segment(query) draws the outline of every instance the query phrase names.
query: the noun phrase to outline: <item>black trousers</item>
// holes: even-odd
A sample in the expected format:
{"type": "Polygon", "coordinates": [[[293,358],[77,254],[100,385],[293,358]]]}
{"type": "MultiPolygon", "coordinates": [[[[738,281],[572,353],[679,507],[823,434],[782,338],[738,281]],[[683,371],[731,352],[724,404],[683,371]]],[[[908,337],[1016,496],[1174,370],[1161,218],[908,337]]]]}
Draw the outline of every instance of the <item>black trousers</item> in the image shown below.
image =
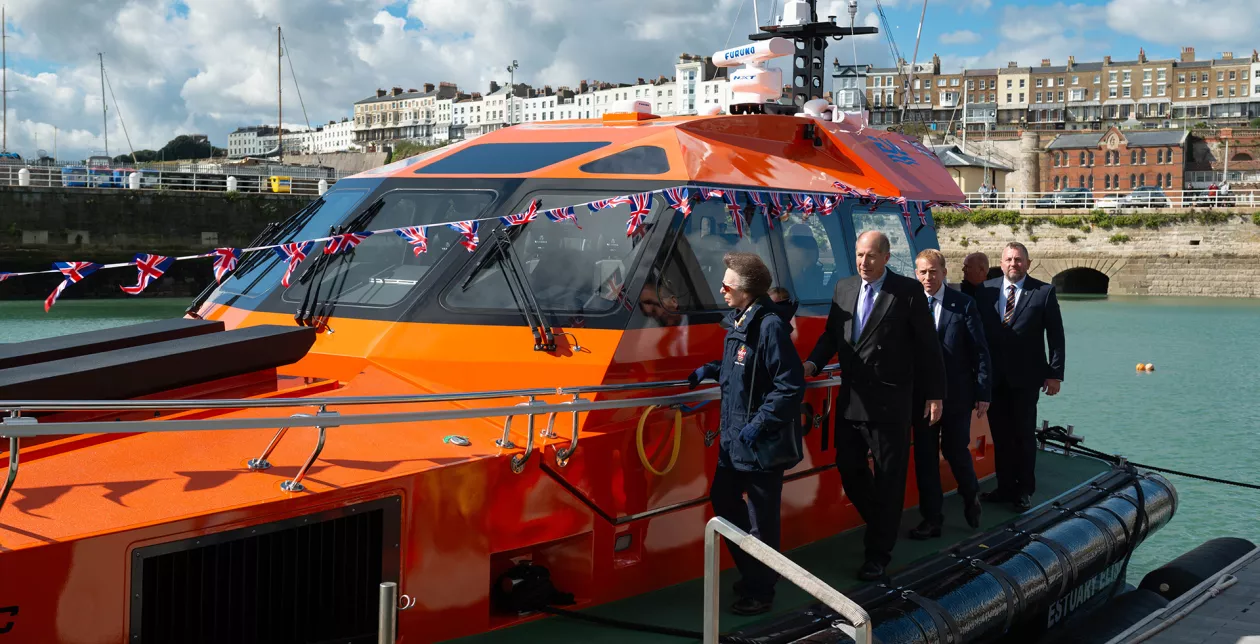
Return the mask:
{"type": "Polygon", "coordinates": [[[943,522],[943,491],[941,486],[938,453],[945,457],[958,484],[958,491],[964,500],[974,499],[978,493],[978,483],[969,449],[971,420],[974,412],[974,407],[965,408],[961,403],[953,405],[947,400],[942,418],[937,425],[928,426],[927,419],[916,419],[913,430],[916,471],[916,480],[920,498],[920,513],[925,520],[940,526],[943,522]]]}
{"type": "Polygon", "coordinates": [[[988,414],[994,443],[997,492],[1004,495],[1032,495],[1035,491],[1035,480],[1037,404],[1040,392],[1040,387],[1013,387],[998,385],[993,390],[992,401],[988,414]]]}
{"type": "Polygon", "coordinates": [[[843,489],[866,523],[864,542],[866,559],[887,566],[891,561],[891,554],[897,538],[904,503],[910,444],[910,427],[898,424],[857,421],[839,418],[836,423],[836,465],[842,480],[843,489]],[[874,472],[868,464],[868,454],[874,458],[874,472]]]}
{"type": "MultiPolygon", "coordinates": [[[[746,472],[719,465],[716,470],[710,491],[710,501],[716,515],[723,518],[776,550],[780,549],[781,521],[781,499],[783,484],[783,472],[746,472]]],[[[728,542],[728,549],[742,578],[736,585],[736,593],[740,596],[768,602],[773,600],[778,574],[739,548],[732,548],[728,542]]]]}

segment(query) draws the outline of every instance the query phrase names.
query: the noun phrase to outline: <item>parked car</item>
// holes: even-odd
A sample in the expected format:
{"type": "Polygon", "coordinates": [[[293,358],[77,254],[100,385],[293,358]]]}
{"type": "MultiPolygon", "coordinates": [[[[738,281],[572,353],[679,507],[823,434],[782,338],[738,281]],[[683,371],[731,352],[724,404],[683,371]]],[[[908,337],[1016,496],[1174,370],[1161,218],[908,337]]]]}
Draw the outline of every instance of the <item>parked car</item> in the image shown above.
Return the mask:
{"type": "Polygon", "coordinates": [[[1171,207],[1171,201],[1165,194],[1162,188],[1147,186],[1139,186],[1133,190],[1130,194],[1120,197],[1120,207],[1171,207]]]}
{"type": "Polygon", "coordinates": [[[1035,204],[1035,208],[1092,208],[1094,204],[1094,198],[1090,189],[1086,188],[1068,188],[1042,196],[1035,204]]]}
{"type": "Polygon", "coordinates": [[[1115,209],[1121,207],[1124,195],[1114,194],[1106,195],[1095,200],[1094,207],[1100,209],[1115,209]]]}

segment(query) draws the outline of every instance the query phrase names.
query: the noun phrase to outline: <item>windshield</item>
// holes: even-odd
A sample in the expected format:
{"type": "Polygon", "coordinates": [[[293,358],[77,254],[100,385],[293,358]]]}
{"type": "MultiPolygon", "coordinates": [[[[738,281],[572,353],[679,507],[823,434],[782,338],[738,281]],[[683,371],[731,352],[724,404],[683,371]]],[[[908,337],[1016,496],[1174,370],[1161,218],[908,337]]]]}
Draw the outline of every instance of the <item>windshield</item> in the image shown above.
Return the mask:
{"type": "MultiPolygon", "coordinates": [[[[257,245],[268,245],[326,236],[329,227],[343,221],[367,194],[364,189],[333,189],[307,207],[308,211],[297,213],[298,217],[292,221],[285,222],[278,236],[263,240],[257,245]]],[[[269,249],[248,254],[241,258],[240,266],[220,287],[219,294],[253,297],[267,293],[280,281],[285,268],[275,253],[269,249]]]]}
{"type": "MultiPolygon", "coordinates": [[[[654,208],[641,227],[642,233],[629,237],[626,232],[632,206],[622,204],[592,213],[583,204],[610,196],[596,193],[536,193],[529,199],[541,199],[541,209],[548,210],[574,205],[575,220],[554,222],[541,215],[534,221],[510,230],[512,247],[523,265],[527,280],[543,310],[584,315],[609,312],[628,305],[623,289],[655,219],[655,212],[663,206],[663,200],[655,199],[654,208]]],[[[445,294],[443,303],[451,309],[516,312],[520,310],[504,268],[503,258],[497,252],[483,262],[476,262],[456,280],[445,294]]],[[[488,235],[483,235],[483,243],[490,241],[488,235]]]]}
{"type": "Polygon", "coordinates": [[[395,305],[407,295],[454,245],[464,252],[459,243],[463,236],[444,224],[479,218],[495,200],[494,191],[396,190],[381,196],[379,209],[374,217],[354,227],[358,230],[380,230],[407,227],[423,228],[425,251],[416,252],[420,247],[415,236],[409,241],[393,231],[374,234],[361,242],[351,251],[328,258],[326,266],[317,270],[311,267],[323,250],[323,244],[317,244],[306,261],[296,271],[291,287],[284,292],[284,301],[296,303],[304,300],[308,288],[314,288],[319,301],[349,306],[386,307],[395,305]],[[312,275],[304,275],[308,269],[313,271],[312,275]]]}

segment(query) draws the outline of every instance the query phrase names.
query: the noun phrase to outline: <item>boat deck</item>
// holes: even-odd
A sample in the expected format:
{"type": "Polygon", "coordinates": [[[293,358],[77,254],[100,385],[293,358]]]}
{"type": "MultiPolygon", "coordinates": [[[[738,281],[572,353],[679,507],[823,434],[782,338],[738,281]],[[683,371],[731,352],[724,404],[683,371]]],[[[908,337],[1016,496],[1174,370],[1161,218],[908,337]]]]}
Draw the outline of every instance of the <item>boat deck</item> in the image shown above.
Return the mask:
{"type": "MultiPolygon", "coordinates": [[[[585,610],[588,614],[662,626],[698,631],[702,629],[703,582],[697,579],[653,592],[585,610]]],[[[602,644],[637,644],[643,642],[695,641],[690,639],[635,632],[559,617],[545,617],[532,622],[457,640],[461,644],[491,644],[542,641],[552,644],[568,642],[598,642],[602,644]]],[[[842,591],[853,589],[860,584],[854,576],[862,561],[862,532],[860,528],[789,551],[788,557],[830,585],[842,591]]],[[[902,535],[896,547],[891,574],[912,563],[947,550],[976,534],[963,521],[960,497],[953,493],[945,499],[946,520],[941,538],[925,542],[906,539],[904,533],[921,521],[916,507],[906,510],[902,517],[902,535]]],[[[1038,492],[1033,500],[1035,505],[1046,503],[1109,468],[1107,464],[1095,459],[1042,453],[1037,464],[1038,492]]],[[[731,589],[739,574],[733,568],[722,571],[721,631],[728,632],[779,617],[817,603],[813,597],[786,581],[779,582],[774,612],[756,617],[741,617],[728,612],[725,607],[736,599],[731,589]]],[[[987,531],[1009,522],[1019,516],[1006,505],[986,504],[980,531],[987,531]]],[[[992,478],[982,483],[981,490],[993,489],[996,482],[992,478]]]]}
{"type": "Polygon", "coordinates": [[[1260,586],[1260,547],[1232,566],[1222,571],[1217,581],[1209,580],[1195,590],[1184,594],[1153,618],[1123,634],[1119,641],[1128,642],[1141,641],[1150,644],[1229,644],[1260,641],[1260,586]],[[1231,577],[1237,581],[1230,582],[1231,577]]]}

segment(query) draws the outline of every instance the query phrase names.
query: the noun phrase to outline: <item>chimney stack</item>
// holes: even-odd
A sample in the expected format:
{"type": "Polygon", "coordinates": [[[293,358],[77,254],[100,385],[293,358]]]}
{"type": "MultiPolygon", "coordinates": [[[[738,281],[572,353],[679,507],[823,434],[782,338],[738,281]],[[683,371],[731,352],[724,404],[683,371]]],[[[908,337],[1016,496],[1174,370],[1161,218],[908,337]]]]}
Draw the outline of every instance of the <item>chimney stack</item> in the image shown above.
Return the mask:
{"type": "Polygon", "coordinates": [[[387,92],[383,89],[378,88],[376,91],[376,97],[380,98],[381,97],[385,97],[387,92]]]}
{"type": "Polygon", "coordinates": [[[423,85],[426,93],[434,91],[435,87],[436,86],[432,83],[426,83],[423,85]]]}
{"type": "Polygon", "coordinates": [[[1008,68],[1012,69],[1018,67],[1018,65],[1017,61],[1009,61],[1008,64],[1008,68]]]}
{"type": "Polygon", "coordinates": [[[1107,55],[1103,57],[1104,64],[1109,65],[1112,63],[1112,59],[1110,55],[1107,55]]]}
{"type": "Polygon", "coordinates": [[[1195,62],[1195,47],[1181,47],[1181,54],[1180,58],[1181,62],[1195,62]]]}
{"type": "Polygon", "coordinates": [[[407,91],[407,93],[418,93],[418,90],[414,88],[409,88],[407,91]]]}
{"type": "Polygon", "coordinates": [[[1225,60],[1232,60],[1233,58],[1233,53],[1231,52],[1223,52],[1222,55],[1222,59],[1225,60]]]}
{"type": "Polygon", "coordinates": [[[1041,67],[1050,67],[1051,65],[1051,60],[1047,58],[1043,58],[1041,61],[1041,67]]]}
{"type": "Polygon", "coordinates": [[[500,87],[497,82],[492,80],[489,84],[489,93],[493,94],[498,91],[500,87]]]}
{"type": "Polygon", "coordinates": [[[1140,48],[1138,60],[1139,63],[1147,63],[1147,58],[1145,53],[1144,48],[1140,48]]]}
{"type": "Polygon", "coordinates": [[[1073,68],[1075,64],[1075,60],[1074,56],[1070,55],[1068,58],[1068,61],[1067,66],[1070,71],[1073,68]]]}
{"type": "Polygon", "coordinates": [[[645,78],[639,77],[637,79],[637,85],[642,85],[646,84],[646,83],[644,79],[645,78]]]}
{"type": "Polygon", "coordinates": [[[579,84],[579,92],[583,94],[587,93],[589,86],[587,80],[581,80],[579,84]]]}
{"type": "Polygon", "coordinates": [[[402,92],[402,88],[400,87],[393,87],[391,90],[390,96],[397,96],[401,94],[402,92]]]}

